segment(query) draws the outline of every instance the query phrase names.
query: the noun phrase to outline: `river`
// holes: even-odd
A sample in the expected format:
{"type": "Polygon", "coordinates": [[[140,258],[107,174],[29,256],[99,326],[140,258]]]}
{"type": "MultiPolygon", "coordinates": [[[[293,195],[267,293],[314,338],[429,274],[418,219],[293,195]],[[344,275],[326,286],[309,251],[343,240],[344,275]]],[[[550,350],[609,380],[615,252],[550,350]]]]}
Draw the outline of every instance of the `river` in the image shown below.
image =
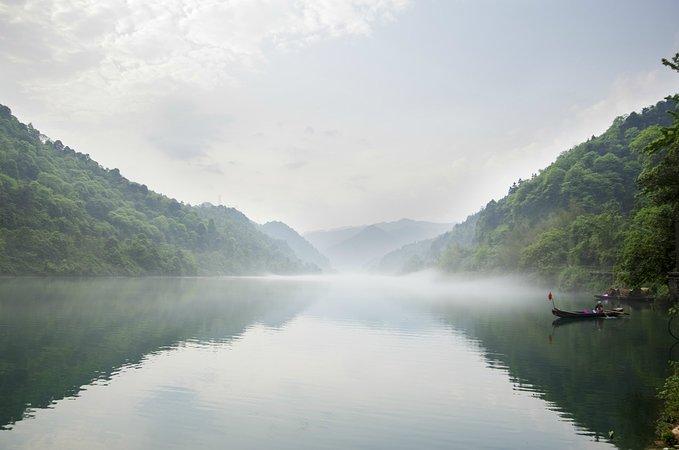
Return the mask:
{"type": "MultiPolygon", "coordinates": [[[[0,279],[0,449],[170,449],[174,448],[305,449],[536,448],[642,448],[651,441],[658,404],[654,397],[665,376],[673,350],[664,313],[648,307],[631,309],[630,318],[554,324],[545,292],[514,278],[474,279],[422,274],[407,277],[341,276],[237,278],[204,278],[0,279]]],[[[557,296],[557,305],[565,309],[593,305],[590,296],[557,296]]]]}

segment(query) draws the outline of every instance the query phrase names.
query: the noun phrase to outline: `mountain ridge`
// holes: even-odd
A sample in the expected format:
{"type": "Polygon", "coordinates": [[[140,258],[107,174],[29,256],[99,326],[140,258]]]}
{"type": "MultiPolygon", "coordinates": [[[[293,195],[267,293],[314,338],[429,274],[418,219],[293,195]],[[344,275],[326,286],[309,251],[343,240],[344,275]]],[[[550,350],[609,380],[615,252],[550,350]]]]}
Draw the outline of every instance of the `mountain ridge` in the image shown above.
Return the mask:
{"type": "Polygon", "coordinates": [[[672,239],[659,224],[670,219],[666,209],[646,207],[647,200],[639,194],[636,183],[642,169],[654,163],[642,150],[662,135],[662,127],[668,126],[672,120],[671,112],[677,109],[676,97],[668,97],[653,105],[616,118],[606,131],[561,153],[553,162],[529,179],[515,182],[504,197],[490,201],[478,212],[460,224],[471,239],[464,243],[440,239],[441,248],[437,251],[413,252],[419,261],[409,260],[405,251],[400,260],[394,254],[383,264],[393,271],[411,271],[429,267],[437,267],[446,271],[505,272],[526,272],[534,274],[548,283],[566,289],[587,287],[599,289],[610,285],[612,281],[606,273],[614,273],[618,282],[637,285],[645,280],[630,277],[630,273],[639,271],[631,265],[644,261],[654,266],[646,273],[655,273],[655,279],[647,278],[646,282],[660,286],[665,273],[671,269],[672,239]],[[655,233],[653,240],[644,238],[644,233],[655,233]],[[644,214],[635,214],[641,209],[644,214]]]}
{"type": "Polygon", "coordinates": [[[386,254],[407,244],[434,237],[452,228],[453,224],[441,222],[432,222],[403,218],[396,221],[385,221],[368,225],[353,226],[311,231],[304,235],[315,247],[328,256],[332,264],[338,268],[351,270],[366,269],[386,254]],[[372,242],[363,234],[366,230],[378,241],[372,242]],[[380,230],[384,233],[379,233],[375,230],[380,230]]]}
{"type": "Polygon", "coordinates": [[[104,168],[86,154],[75,151],[58,140],[49,140],[30,124],[26,125],[13,116],[9,107],[0,104],[0,242],[0,274],[24,275],[161,275],[299,273],[312,269],[297,258],[292,250],[275,242],[258,230],[243,213],[233,208],[208,204],[193,206],[154,192],[145,185],[131,181],[121,175],[119,170],[104,168]]]}
{"type": "Polygon", "coordinates": [[[312,264],[325,271],[330,270],[330,263],[327,257],[321,253],[309,242],[301,236],[298,232],[288,225],[280,221],[270,221],[258,226],[261,230],[272,239],[284,241],[294,252],[299,259],[307,263],[312,264]]]}

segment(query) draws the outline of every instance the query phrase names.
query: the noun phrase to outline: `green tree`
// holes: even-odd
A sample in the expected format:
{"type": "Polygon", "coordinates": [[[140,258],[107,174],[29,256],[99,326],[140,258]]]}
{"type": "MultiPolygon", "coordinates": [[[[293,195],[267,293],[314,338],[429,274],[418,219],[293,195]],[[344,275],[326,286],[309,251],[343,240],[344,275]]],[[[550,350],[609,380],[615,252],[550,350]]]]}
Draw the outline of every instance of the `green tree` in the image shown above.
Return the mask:
{"type": "Polygon", "coordinates": [[[281,247],[261,232],[245,215],[231,208],[187,205],[149,190],[147,186],[127,180],[117,169],[108,170],[102,167],[85,154],[76,152],[59,141],[43,141],[39,132],[33,126],[20,123],[7,107],[0,105],[0,275],[54,274],[85,275],[205,274],[295,272],[309,270],[289,249],[281,247]]]}
{"type": "MultiPolygon", "coordinates": [[[[675,270],[679,270],[679,111],[670,112],[674,120],[671,125],[660,130],[661,135],[647,146],[644,151],[649,156],[648,161],[638,180],[642,193],[647,196],[652,204],[658,206],[668,206],[672,212],[672,219],[674,230],[674,236],[675,270]]],[[[662,63],[675,71],[679,72],[679,52],[671,60],[663,59],[662,63]]],[[[679,102],[679,95],[673,95],[673,99],[679,102]]]]}

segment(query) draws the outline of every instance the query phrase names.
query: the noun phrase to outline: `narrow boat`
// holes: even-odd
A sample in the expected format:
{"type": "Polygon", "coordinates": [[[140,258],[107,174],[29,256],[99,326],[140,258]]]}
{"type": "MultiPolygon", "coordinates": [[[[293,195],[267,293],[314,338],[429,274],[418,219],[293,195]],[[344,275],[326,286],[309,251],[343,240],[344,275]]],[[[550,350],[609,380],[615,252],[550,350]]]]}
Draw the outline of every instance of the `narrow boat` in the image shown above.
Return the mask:
{"type": "Polygon", "coordinates": [[[556,316],[561,318],[576,319],[583,319],[619,317],[628,315],[628,313],[624,312],[623,308],[616,308],[612,310],[606,310],[602,313],[598,313],[591,310],[587,310],[575,312],[565,311],[561,310],[557,308],[552,308],[552,314],[556,316]]]}

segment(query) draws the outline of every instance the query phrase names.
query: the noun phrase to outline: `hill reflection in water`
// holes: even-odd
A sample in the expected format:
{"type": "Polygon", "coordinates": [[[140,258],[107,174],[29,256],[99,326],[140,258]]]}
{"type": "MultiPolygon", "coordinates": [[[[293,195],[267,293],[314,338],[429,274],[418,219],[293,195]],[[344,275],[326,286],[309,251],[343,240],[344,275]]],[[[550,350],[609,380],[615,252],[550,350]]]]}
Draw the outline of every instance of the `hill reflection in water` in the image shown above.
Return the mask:
{"type": "MultiPolygon", "coordinates": [[[[51,441],[52,448],[74,448],[71,436],[84,446],[102,432],[110,433],[111,445],[141,448],[201,441],[208,448],[229,444],[242,448],[267,447],[346,448],[351,445],[378,448],[498,446],[497,436],[487,430],[503,434],[503,446],[571,448],[594,445],[614,431],[612,443],[621,448],[643,448],[651,439],[656,408],[655,393],[665,376],[670,345],[663,313],[649,309],[634,310],[629,320],[585,321],[555,327],[543,292],[509,278],[492,280],[454,279],[420,275],[406,278],[374,277],[74,279],[0,279],[0,399],[0,446],[20,449],[51,441]]],[[[573,308],[591,304],[590,297],[579,297],[559,305],[573,308]]]]}

